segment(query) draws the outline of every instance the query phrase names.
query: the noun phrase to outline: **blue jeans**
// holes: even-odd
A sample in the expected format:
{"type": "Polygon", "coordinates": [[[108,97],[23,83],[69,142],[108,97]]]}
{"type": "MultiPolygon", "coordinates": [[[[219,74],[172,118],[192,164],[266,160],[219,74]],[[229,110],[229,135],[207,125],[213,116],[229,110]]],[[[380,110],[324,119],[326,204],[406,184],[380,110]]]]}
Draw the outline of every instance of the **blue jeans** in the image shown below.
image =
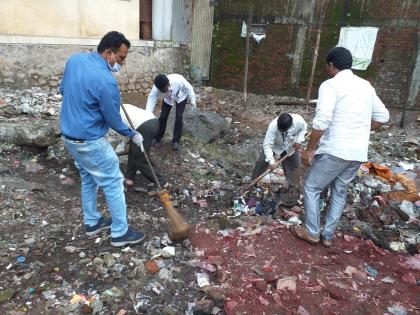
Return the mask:
{"type": "Polygon", "coordinates": [[[323,239],[331,240],[338,225],[344,208],[346,204],[347,196],[347,189],[348,185],[354,178],[361,164],[359,161],[349,161],[327,154],[321,154],[315,156],[313,163],[307,174],[304,185],[304,197],[305,219],[305,224],[309,234],[318,238],[321,232],[320,223],[320,195],[327,187],[331,186],[330,203],[325,226],[322,232],[323,239]]]}
{"type": "Polygon", "coordinates": [[[84,223],[90,227],[97,224],[102,215],[97,208],[97,195],[99,187],[103,190],[109,210],[112,216],[111,237],[119,237],[125,235],[128,229],[123,181],[123,177],[120,170],[118,158],[109,142],[104,137],[94,140],[87,140],[81,143],[67,139],[63,137],[63,141],[65,146],[75,161],[75,166],[79,170],[82,182],[81,186],[82,204],[84,219],[84,223]]]}

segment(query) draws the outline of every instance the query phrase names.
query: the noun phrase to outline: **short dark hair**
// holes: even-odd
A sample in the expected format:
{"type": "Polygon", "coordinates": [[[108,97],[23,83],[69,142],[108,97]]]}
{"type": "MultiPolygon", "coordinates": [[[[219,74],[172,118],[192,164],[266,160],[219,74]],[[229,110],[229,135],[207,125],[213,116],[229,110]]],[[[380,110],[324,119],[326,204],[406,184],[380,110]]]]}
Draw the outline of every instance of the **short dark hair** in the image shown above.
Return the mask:
{"type": "Polygon", "coordinates": [[[161,90],[166,87],[169,83],[169,80],[166,75],[162,74],[160,74],[156,76],[154,80],[154,85],[160,90],[161,90]]]}
{"type": "Polygon", "coordinates": [[[102,38],[97,48],[98,53],[102,53],[107,49],[111,49],[114,53],[118,51],[122,44],[125,44],[129,49],[131,46],[131,44],[122,33],[115,31],[110,31],[102,38]]]}
{"type": "Polygon", "coordinates": [[[278,117],[277,121],[277,125],[280,132],[284,132],[288,130],[292,125],[293,123],[293,119],[291,115],[287,113],[283,113],[278,117]]]}
{"type": "Polygon", "coordinates": [[[341,71],[347,69],[351,69],[353,60],[352,57],[351,52],[347,49],[343,47],[336,47],[332,49],[328,52],[327,59],[327,64],[332,63],[334,67],[341,71]]]}

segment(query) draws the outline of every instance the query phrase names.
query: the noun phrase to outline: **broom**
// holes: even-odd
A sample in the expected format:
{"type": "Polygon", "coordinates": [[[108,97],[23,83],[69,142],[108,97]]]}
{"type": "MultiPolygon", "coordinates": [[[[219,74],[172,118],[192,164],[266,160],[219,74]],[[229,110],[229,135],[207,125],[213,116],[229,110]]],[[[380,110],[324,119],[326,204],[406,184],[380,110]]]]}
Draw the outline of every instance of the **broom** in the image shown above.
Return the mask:
{"type": "MultiPolygon", "coordinates": [[[[148,156],[148,155],[144,149],[143,154],[152,173],[154,179],[159,191],[158,194],[161,202],[166,211],[167,216],[169,221],[169,235],[171,240],[175,241],[182,240],[188,237],[189,232],[189,228],[188,224],[181,215],[177,212],[173,206],[168,192],[164,188],[163,190],[161,186],[148,156]]],[[[132,129],[135,130],[135,128],[125,108],[123,103],[120,104],[128,121],[132,129]]]]}

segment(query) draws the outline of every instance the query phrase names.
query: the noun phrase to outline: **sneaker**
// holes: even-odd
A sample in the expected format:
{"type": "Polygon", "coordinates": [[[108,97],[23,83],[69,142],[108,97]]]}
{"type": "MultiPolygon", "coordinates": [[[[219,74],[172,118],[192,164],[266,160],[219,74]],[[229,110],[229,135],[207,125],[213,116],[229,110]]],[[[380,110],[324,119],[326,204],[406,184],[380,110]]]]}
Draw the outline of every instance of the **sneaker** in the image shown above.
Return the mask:
{"type": "Polygon", "coordinates": [[[176,151],[180,149],[181,146],[179,142],[173,142],[172,145],[172,149],[176,151]]]}
{"type": "Polygon", "coordinates": [[[323,246],[328,248],[332,246],[332,239],[325,239],[323,236],[322,238],[322,244],[325,245],[323,246]]]}
{"type": "Polygon", "coordinates": [[[92,236],[96,235],[102,231],[106,230],[111,228],[112,220],[107,218],[101,217],[97,224],[93,226],[91,226],[85,225],[86,235],[88,236],[92,236]]]}
{"type": "Polygon", "coordinates": [[[301,226],[295,226],[291,228],[291,231],[294,236],[303,240],[313,245],[315,245],[319,243],[319,237],[317,237],[311,236],[306,228],[301,226]]]}
{"type": "Polygon", "coordinates": [[[120,247],[125,246],[131,244],[135,244],[140,242],[145,238],[145,234],[141,232],[138,232],[128,229],[127,233],[121,237],[111,238],[111,245],[115,247],[120,247]]]}

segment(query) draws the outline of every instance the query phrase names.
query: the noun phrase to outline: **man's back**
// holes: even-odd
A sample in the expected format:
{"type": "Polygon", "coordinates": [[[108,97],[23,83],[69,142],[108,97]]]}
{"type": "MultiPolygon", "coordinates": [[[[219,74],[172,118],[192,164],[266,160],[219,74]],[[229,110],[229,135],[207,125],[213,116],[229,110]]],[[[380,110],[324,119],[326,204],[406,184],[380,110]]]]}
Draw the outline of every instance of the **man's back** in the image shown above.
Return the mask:
{"type": "Polygon", "coordinates": [[[105,61],[96,53],[81,53],[71,56],[67,63],[60,90],[63,96],[63,102],[61,112],[61,128],[64,135],[82,139],[96,139],[104,135],[108,130],[108,126],[104,117],[101,111],[100,103],[105,93],[109,94],[113,97],[119,98],[118,91],[118,87],[115,79],[110,72],[105,61]]]}
{"type": "Polygon", "coordinates": [[[369,82],[355,75],[349,70],[342,70],[335,77],[324,82],[321,86],[319,92],[319,97],[316,116],[314,120],[314,129],[326,130],[321,140],[316,154],[327,153],[346,160],[357,161],[363,162],[367,160],[367,156],[371,123],[372,119],[382,122],[389,120],[388,112],[383,104],[377,96],[374,89],[369,82]]]}

